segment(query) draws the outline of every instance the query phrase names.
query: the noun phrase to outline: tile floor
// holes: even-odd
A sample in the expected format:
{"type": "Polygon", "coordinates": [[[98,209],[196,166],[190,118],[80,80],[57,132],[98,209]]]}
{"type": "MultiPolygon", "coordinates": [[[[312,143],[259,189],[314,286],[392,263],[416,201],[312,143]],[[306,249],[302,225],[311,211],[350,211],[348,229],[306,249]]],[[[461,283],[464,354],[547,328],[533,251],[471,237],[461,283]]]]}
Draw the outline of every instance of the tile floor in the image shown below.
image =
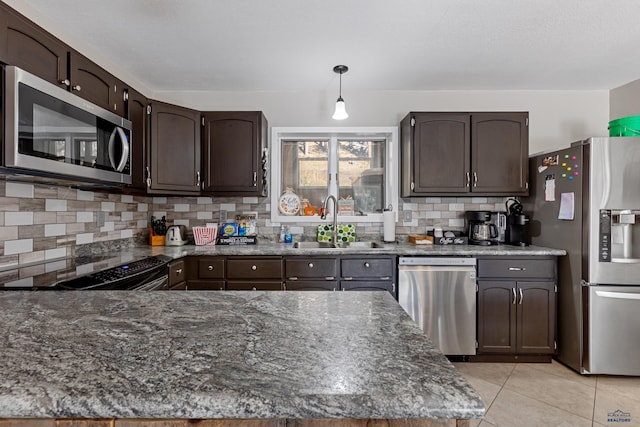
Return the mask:
{"type": "Polygon", "coordinates": [[[487,408],[484,420],[472,421],[471,425],[483,427],[572,426],[640,426],[640,377],[590,376],[581,375],[555,361],[549,364],[519,363],[515,364],[499,363],[453,363],[459,371],[479,393],[487,408]]]}

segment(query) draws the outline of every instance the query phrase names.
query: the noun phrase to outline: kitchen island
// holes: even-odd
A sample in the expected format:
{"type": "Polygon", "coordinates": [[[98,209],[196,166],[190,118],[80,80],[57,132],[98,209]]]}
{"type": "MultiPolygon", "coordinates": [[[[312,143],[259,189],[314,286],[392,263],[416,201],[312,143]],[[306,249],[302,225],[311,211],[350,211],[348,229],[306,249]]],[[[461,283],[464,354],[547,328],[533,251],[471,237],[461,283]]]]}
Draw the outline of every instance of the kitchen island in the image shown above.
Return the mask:
{"type": "Polygon", "coordinates": [[[387,292],[129,292],[107,291],[79,292],[13,292],[0,293],[0,305],[2,361],[0,367],[0,418],[66,419],[91,418],[122,425],[138,425],[139,419],[185,420],[183,425],[197,425],[195,420],[225,420],[222,425],[249,425],[246,420],[265,420],[259,425],[360,425],[367,420],[390,420],[387,425],[430,425],[469,424],[464,420],[482,418],[485,409],[477,393],[433,345],[387,292]]]}

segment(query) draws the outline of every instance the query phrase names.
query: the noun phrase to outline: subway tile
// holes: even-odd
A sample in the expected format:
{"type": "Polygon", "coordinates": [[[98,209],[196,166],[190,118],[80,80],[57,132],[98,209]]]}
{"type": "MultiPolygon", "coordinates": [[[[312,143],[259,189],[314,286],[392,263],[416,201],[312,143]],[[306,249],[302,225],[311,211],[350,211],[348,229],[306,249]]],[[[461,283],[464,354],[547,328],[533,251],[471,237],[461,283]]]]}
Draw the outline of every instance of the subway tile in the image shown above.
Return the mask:
{"type": "Polygon", "coordinates": [[[129,229],[125,229],[127,230],[121,230],[121,238],[129,238],[133,237],[133,230],[129,229]]]}
{"type": "Polygon", "coordinates": [[[114,212],[115,210],[115,202],[102,202],[101,205],[101,211],[106,212],[114,212]]]}
{"type": "Polygon", "coordinates": [[[127,212],[123,211],[122,213],[121,211],[121,220],[124,221],[132,221],[133,219],[133,212],[127,212]]]}
{"type": "Polygon", "coordinates": [[[148,204],[144,203],[138,203],[137,211],[140,212],[148,212],[148,204]]]}
{"type": "MultiPolygon", "coordinates": [[[[11,255],[7,255],[5,252],[1,258],[0,256],[0,268],[4,269],[13,267],[18,266],[19,262],[19,257],[17,254],[11,255]]],[[[4,242],[0,242],[0,245],[4,246],[4,242]]],[[[5,278],[4,273],[2,273],[2,278],[5,278]]]]}
{"type": "Polygon", "coordinates": [[[45,225],[44,226],[44,235],[45,237],[66,235],[67,224],[47,224],[45,225]]]}
{"type": "Polygon", "coordinates": [[[110,221],[106,221],[102,227],[100,227],[100,232],[105,232],[114,231],[115,229],[115,227],[114,222],[110,221]]]}
{"type": "Polygon", "coordinates": [[[463,228],[465,224],[465,223],[464,219],[449,219],[449,221],[448,223],[450,227],[458,227],[463,228]]]}
{"type": "Polygon", "coordinates": [[[221,203],[220,206],[220,210],[224,210],[228,212],[235,212],[236,208],[236,204],[234,203],[221,203]]]}
{"type": "Polygon", "coordinates": [[[52,198],[57,198],[58,194],[57,189],[56,187],[48,186],[43,186],[37,185],[34,190],[35,194],[35,198],[47,199],[52,198]]]}
{"type": "Polygon", "coordinates": [[[25,199],[19,199],[19,211],[24,212],[28,211],[31,212],[35,212],[44,211],[45,203],[45,199],[29,199],[23,198],[25,199]]]}
{"type": "Polygon", "coordinates": [[[175,204],[173,210],[175,212],[189,212],[191,211],[190,206],[189,204],[185,204],[179,203],[181,204],[175,204]]]}
{"type": "Polygon", "coordinates": [[[259,203],[258,198],[259,197],[243,197],[243,203],[246,204],[257,204],[259,203]]]}
{"type": "Polygon", "coordinates": [[[133,203],[133,196],[131,195],[124,195],[124,193],[121,197],[120,201],[123,203],[133,203]]]}
{"type": "Polygon", "coordinates": [[[11,182],[6,182],[5,193],[6,197],[30,198],[34,198],[34,185],[30,184],[11,182]]]}
{"type": "Polygon", "coordinates": [[[30,239],[28,238],[37,239],[41,238],[44,234],[44,229],[45,225],[41,224],[39,225],[20,226],[18,229],[18,239],[30,239]]]}
{"type": "Polygon", "coordinates": [[[153,197],[152,199],[152,203],[155,204],[166,204],[167,202],[167,197],[153,197]]]}
{"type": "Polygon", "coordinates": [[[33,251],[33,239],[23,239],[21,240],[9,240],[4,242],[4,255],[9,255],[25,253],[33,251]]]}
{"type": "MultiPolygon", "coordinates": [[[[58,260],[60,261],[55,261],[46,263],[45,266],[45,272],[53,272],[59,270],[65,269],[67,266],[67,261],[65,260],[58,260]]],[[[66,249],[65,251],[65,257],[66,255],[66,249]]]]}
{"type": "Polygon", "coordinates": [[[465,210],[465,206],[464,203],[450,203],[448,206],[448,210],[453,211],[463,211],[465,210]]]}
{"type": "Polygon", "coordinates": [[[190,227],[189,220],[185,219],[177,219],[175,220],[174,221],[174,225],[183,225],[186,227],[190,227]]]}
{"type": "Polygon", "coordinates": [[[82,244],[93,243],[94,236],[93,233],[82,233],[76,235],[76,244],[82,244]]]}
{"type": "Polygon", "coordinates": [[[54,212],[34,212],[34,224],[55,224],[57,221],[57,214],[54,212]]]}
{"type": "Polygon", "coordinates": [[[94,220],[94,213],[92,212],[76,212],[76,222],[82,223],[83,222],[93,222],[94,220]]]}
{"type": "Polygon", "coordinates": [[[0,211],[9,212],[14,212],[19,211],[19,200],[18,198],[8,197],[0,197],[0,211]]]}
{"type": "Polygon", "coordinates": [[[82,201],[94,201],[94,192],[91,191],[77,190],[76,199],[82,201]]]}
{"type": "Polygon", "coordinates": [[[51,249],[45,250],[45,260],[47,260],[66,257],[66,249],[64,248],[54,248],[56,249],[51,249]]]}
{"type": "Polygon", "coordinates": [[[425,218],[429,219],[442,218],[442,212],[438,211],[428,211],[426,212],[425,213],[425,218]]]}
{"type": "Polygon", "coordinates": [[[428,197],[425,199],[425,203],[438,204],[442,203],[442,199],[439,197],[428,197]]]}
{"type": "Polygon", "coordinates": [[[32,225],[34,216],[33,212],[5,212],[5,226],[20,225],[32,225]]]}
{"type": "Polygon", "coordinates": [[[52,249],[57,247],[57,237],[42,237],[34,240],[33,245],[33,251],[43,251],[48,249],[52,249]]]}
{"type": "Polygon", "coordinates": [[[213,213],[209,211],[198,211],[197,214],[197,219],[202,220],[209,220],[213,219],[213,213]]]}
{"type": "Polygon", "coordinates": [[[197,204],[199,205],[208,204],[212,204],[213,202],[213,201],[212,197],[198,197],[197,200],[197,204]]]}
{"type": "Polygon", "coordinates": [[[149,221],[146,219],[142,219],[137,221],[137,225],[136,227],[140,229],[141,228],[142,228],[146,229],[149,225],[149,221]]]}
{"type": "Polygon", "coordinates": [[[55,212],[62,211],[67,211],[67,202],[66,200],[54,199],[46,199],[45,208],[46,211],[57,211],[55,212]]]}
{"type": "Polygon", "coordinates": [[[18,238],[18,226],[2,226],[4,227],[0,227],[0,241],[11,240],[17,240],[18,238]]]}
{"type": "Polygon", "coordinates": [[[33,287],[33,277],[27,277],[29,278],[24,278],[12,281],[6,282],[4,284],[5,287],[33,287]]]}

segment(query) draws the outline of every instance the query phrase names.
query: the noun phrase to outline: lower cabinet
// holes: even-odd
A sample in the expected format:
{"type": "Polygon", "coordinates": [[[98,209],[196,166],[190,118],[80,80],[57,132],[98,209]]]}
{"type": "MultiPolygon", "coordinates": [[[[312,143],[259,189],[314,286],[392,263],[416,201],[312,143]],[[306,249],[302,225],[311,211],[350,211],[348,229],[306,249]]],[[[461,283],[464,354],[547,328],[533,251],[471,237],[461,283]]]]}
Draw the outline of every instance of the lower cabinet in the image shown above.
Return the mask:
{"type": "Polygon", "coordinates": [[[282,290],[283,265],[283,261],[282,257],[228,257],[226,261],[226,290],[282,290]]]}
{"type": "Polygon", "coordinates": [[[502,355],[506,356],[535,355],[553,355],[556,350],[556,299],[557,295],[556,276],[556,257],[543,259],[503,257],[499,259],[478,259],[478,355],[502,355]]]}
{"type": "Polygon", "coordinates": [[[325,257],[321,258],[315,257],[287,257],[285,260],[285,277],[284,290],[334,291],[339,289],[339,283],[337,279],[339,274],[338,265],[338,260],[334,257],[325,257]]]}
{"type": "Polygon", "coordinates": [[[341,258],[341,277],[340,286],[343,291],[373,291],[378,290],[390,292],[396,300],[397,298],[396,275],[396,269],[397,261],[395,256],[361,257],[363,256],[346,256],[341,258]]]}
{"type": "Polygon", "coordinates": [[[185,259],[184,258],[171,261],[168,265],[168,290],[181,290],[186,288],[186,274],[185,259]]]}

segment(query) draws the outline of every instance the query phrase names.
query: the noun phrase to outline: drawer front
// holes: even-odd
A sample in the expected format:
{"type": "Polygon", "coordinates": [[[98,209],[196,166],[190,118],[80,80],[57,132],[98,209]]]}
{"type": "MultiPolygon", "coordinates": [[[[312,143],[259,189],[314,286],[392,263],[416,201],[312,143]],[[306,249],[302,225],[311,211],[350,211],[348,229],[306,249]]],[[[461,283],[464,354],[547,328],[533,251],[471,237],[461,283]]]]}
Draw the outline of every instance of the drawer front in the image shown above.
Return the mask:
{"type": "Polygon", "coordinates": [[[303,278],[336,278],[338,275],[338,264],[336,258],[305,258],[301,259],[286,259],[285,264],[285,275],[287,279],[295,277],[302,279],[303,278]]]}
{"type": "Polygon", "coordinates": [[[209,290],[216,291],[220,291],[225,289],[225,280],[188,280],[186,285],[185,290],[192,291],[209,290]]]}
{"type": "Polygon", "coordinates": [[[186,274],[185,263],[183,259],[179,259],[181,260],[176,260],[169,263],[169,288],[170,288],[179,283],[184,282],[186,278],[186,274]]]}
{"type": "Polygon", "coordinates": [[[394,283],[390,281],[340,281],[342,291],[389,291],[395,298],[395,291],[396,291],[394,283]]]}
{"type": "Polygon", "coordinates": [[[289,291],[333,291],[338,290],[339,286],[338,281],[310,280],[305,280],[303,281],[289,281],[285,282],[284,286],[284,290],[289,291]]]}
{"type": "Polygon", "coordinates": [[[238,258],[229,258],[227,261],[227,279],[282,279],[282,259],[270,259],[250,258],[246,259],[238,258]]]}
{"type": "Polygon", "coordinates": [[[225,267],[224,259],[216,258],[206,258],[198,260],[197,266],[199,278],[207,278],[224,279],[225,271],[224,267],[225,267]]]}
{"type": "Polygon", "coordinates": [[[503,278],[513,279],[524,278],[551,278],[555,277],[555,261],[550,259],[512,259],[507,258],[503,259],[478,259],[478,277],[503,278]]]}
{"type": "Polygon", "coordinates": [[[393,260],[389,258],[360,258],[356,259],[341,259],[342,278],[349,278],[357,279],[361,278],[378,278],[384,280],[392,279],[395,267],[395,264],[393,260]]]}
{"type": "Polygon", "coordinates": [[[228,281],[226,289],[229,291],[248,291],[252,290],[256,291],[282,291],[282,283],[273,281],[258,281],[254,282],[242,281],[228,281]]]}

